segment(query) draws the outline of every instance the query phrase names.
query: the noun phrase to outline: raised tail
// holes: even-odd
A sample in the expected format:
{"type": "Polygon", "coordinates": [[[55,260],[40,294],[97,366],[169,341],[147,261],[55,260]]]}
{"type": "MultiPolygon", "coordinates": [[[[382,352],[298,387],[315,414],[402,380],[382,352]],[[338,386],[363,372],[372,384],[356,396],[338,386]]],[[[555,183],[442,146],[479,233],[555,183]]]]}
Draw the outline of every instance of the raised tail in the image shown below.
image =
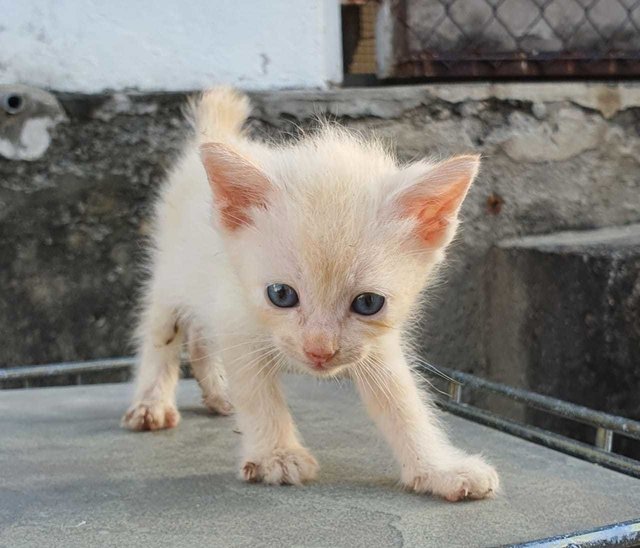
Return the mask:
{"type": "Polygon", "coordinates": [[[187,117],[194,129],[199,144],[210,142],[224,142],[227,138],[240,136],[244,125],[251,111],[251,103],[246,95],[229,86],[219,86],[203,92],[200,96],[193,99],[189,102],[187,110],[187,117]]]}

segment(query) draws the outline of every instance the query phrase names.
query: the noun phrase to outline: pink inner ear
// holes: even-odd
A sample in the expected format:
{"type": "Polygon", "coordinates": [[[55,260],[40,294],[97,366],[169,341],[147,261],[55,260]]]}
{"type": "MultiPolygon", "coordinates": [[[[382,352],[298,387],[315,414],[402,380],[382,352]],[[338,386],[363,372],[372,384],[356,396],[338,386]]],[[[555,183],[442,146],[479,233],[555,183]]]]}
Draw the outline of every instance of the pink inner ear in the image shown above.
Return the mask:
{"type": "Polygon", "coordinates": [[[266,206],[266,196],[270,186],[269,180],[261,170],[239,155],[220,143],[207,143],[200,147],[201,157],[214,197],[215,204],[219,212],[223,227],[229,230],[235,230],[243,226],[251,225],[252,221],[250,215],[251,208],[266,206]]]}
{"type": "Polygon", "coordinates": [[[478,170],[479,156],[459,156],[441,163],[429,169],[425,176],[402,194],[400,201],[406,214],[418,220],[417,234],[427,245],[436,246],[446,243],[448,232],[453,229],[461,205],[478,170]]]}
{"type": "Polygon", "coordinates": [[[457,188],[452,190],[443,195],[425,199],[423,196],[419,199],[408,200],[405,204],[407,213],[416,218],[419,222],[417,229],[418,234],[422,240],[431,245],[437,245],[442,239],[451,222],[455,220],[460,201],[459,196],[460,192],[457,188]]]}

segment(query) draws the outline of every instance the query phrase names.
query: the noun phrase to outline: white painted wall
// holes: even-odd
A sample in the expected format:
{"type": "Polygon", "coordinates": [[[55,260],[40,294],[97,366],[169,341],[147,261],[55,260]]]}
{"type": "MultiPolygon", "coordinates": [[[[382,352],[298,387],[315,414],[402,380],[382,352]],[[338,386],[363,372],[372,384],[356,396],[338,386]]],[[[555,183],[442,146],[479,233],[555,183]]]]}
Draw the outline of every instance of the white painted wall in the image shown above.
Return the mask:
{"type": "Polygon", "coordinates": [[[0,0],[0,83],[20,83],[61,91],[94,93],[107,90],[176,91],[199,89],[218,83],[231,83],[246,89],[323,88],[342,81],[342,65],[339,0],[0,0]]]}

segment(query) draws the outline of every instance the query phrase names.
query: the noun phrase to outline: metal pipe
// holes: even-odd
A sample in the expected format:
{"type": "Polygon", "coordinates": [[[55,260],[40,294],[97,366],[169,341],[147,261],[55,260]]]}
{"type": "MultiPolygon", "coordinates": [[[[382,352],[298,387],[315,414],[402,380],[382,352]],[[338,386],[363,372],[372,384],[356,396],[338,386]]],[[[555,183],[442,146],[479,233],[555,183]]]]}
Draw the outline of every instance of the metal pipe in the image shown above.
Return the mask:
{"type": "Polygon", "coordinates": [[[78,374],[105,371],[111,371],[131,368],[135,363],[135,357],[102,359],[80,362],[66,362],[54,364],[7,368],[8,369],[0,369],[0,382],[6,380],[27,382],[29,379],[50,377],[62,375],[78,374]]]}
{"type": "Polygon", "coordinates": [[[491,427],[521,438],[576,457],[640,479],[640,462],[621,455],[607,452],[595,447],[542,429],[534,426],[520,424],[501,417],[493,413],[465,404],[456,404],[446,399],[436,401],[438,405],[451,413],[491,427]]]}
{"type": "MultiPolygon", "coordinates": [[[[65,362],[54,364],[48,364],[0,369],[0,391],[5,382],[21,384],[21,388],[30,388],[33,380],[69,376],[74,376],[73,383],[78,384],[85,384],[84,375],[105,372],[131,372],[138,360],[134,357],[100,359],[80,362],[65,362]]],[[[183,362],[181,366],[182,374],[188,379],[191,375],[188,364],[183,362]]]]}
{"type": "Polygon", "coordinates": [[[624,547],[640,546],[640,520],[630,521],[612,524],[585,531],[581,531],[557,536],[513,545],[513,547],[524,548],[546,548],[562,546],[567,546],[576,547],[580,546],[593,548],[617,546],[624,547]]]}
{"type": "MultiPolygon", "coordinates": [[[[483,379],[474,375],[443,367],[438,367],[444,375],[460,382],[467,388],[487,390],[518,402],[523,403],[531,407],[593,426],[597,428],[601,427],[635,439],[640,439],[640,422],[630,419],[609,414],[547,396],[483,379]]],[[[425,367],[418,367],[422,372],[434,375],[433,371],[425,367]]]]}

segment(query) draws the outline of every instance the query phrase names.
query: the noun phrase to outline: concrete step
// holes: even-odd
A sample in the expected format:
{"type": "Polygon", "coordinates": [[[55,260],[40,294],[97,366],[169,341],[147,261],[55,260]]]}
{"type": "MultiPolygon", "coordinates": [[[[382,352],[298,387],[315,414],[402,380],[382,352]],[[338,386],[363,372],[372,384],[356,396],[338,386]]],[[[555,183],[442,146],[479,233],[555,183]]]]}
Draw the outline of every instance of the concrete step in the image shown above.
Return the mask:
{"type": "MultiPolygon", "coordinates": [[[[486,344],[490,377],[494,380],[553,396],[614,414],[640,419],[640,400],[637,395],[640,383],[640,239],[640,224],[527,237],[502,241],[490,255],[486,344]]],[[[538,414],[530,415],[537,424],[569,433],[591,443],[594,433],[587,427],[568,427],[558,419],[548,419],[538,414]]],[[[640,444],[620,440],[618,450],[640,458],[640,444]]]]}
{"type": "Polygon", "coordinates": [[[640,481],[455,417],[444,417],[452,437],[465,449],[482,452],[500,469],[505,492],[495,500],[456,504],[403,492],[397,485],[397,469],[388,451],[360,407],[350,384],[321,383],[306,377],[290,377],[285,380],[292,408],[304,437],[322,466],[318,481],[304,488],[272,487],[242,483],[236,476],[239,434],[235,433],[233,419],[209,416],[199,404],[199,391],[194,381],[180,381],[178,402],[184,419],[176,430],[136,434],[119,429],[119,417],[129,402],[130,386],[121,384],[15,390],[0,393],[0,546],[293,546],[492,546],[554,536],[640,517],[640,481]]]}

